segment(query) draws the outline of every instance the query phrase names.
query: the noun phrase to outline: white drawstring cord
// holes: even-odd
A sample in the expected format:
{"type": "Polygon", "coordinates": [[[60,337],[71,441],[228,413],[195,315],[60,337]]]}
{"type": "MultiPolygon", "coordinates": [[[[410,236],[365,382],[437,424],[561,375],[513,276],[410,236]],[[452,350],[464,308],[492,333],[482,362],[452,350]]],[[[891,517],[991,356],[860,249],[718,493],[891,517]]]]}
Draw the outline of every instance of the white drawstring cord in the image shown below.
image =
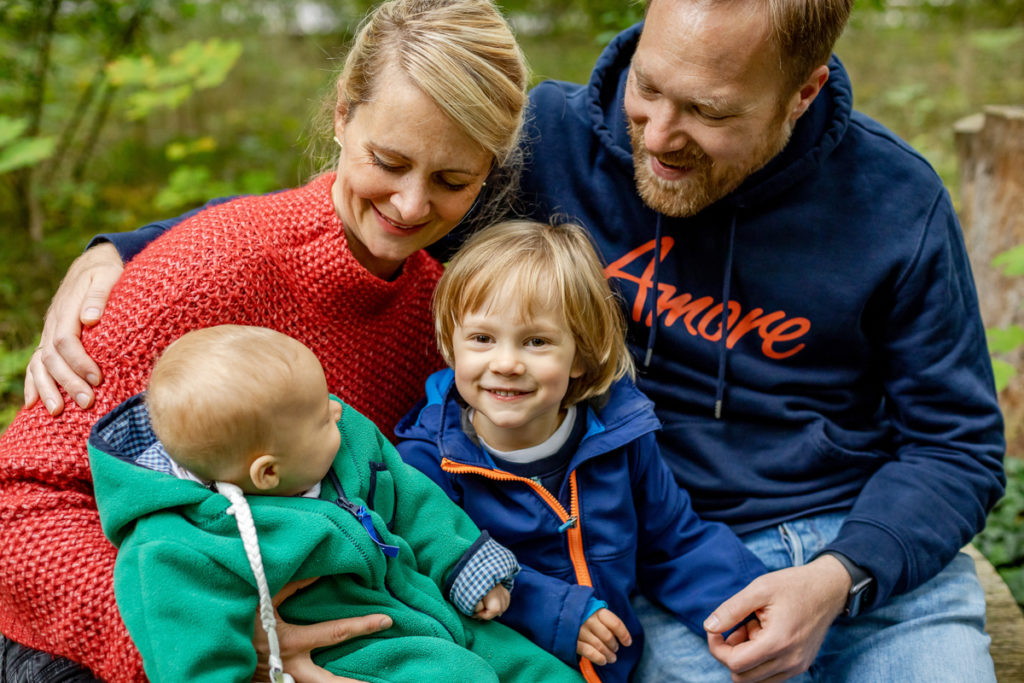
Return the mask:
{"type": "Polygon", "coordinates": [[[245,495],[239,487],[231,483],[216,482],[217,490],[233,504],[227,510],[228,515],[234,515],[249,563],[254,575],[259,593],[260,617],[263,628],[267,633],[270,650],[268,661],[271,683],[294,683],[293,678],[284,672],[276,630],[276,620],[262,561],[256,529],[245,495]]]}

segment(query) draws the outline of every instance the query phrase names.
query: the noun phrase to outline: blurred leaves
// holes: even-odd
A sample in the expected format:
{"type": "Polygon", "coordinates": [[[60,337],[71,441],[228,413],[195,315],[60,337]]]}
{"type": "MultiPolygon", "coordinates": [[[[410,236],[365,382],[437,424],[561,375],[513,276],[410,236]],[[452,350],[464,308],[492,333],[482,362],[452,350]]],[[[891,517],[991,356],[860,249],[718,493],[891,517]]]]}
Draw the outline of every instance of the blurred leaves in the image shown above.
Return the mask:
{"type": "Polygon", "coordinates": [[[1005,464],[1007,479],[1006,495],[999,501],[989,515],[986,527],[972,542],[997,569],[1020,603],[1024,603],[1024,516],[1024,460],[1016,458],[1007,458],[1005,464]]]}
{"type": "Polygon", "coordinates": [[[4,428],[13,418],[21,404],[24,384],[24,374],[29,360],[35,349],[35,345],[11,351],[0,341],[0,431],[4,428]]]}
{"type": "Polygon", "coordinates": [[[51,156],[55,150],[56,139],[52,137],[37,137],[23,138],[19,137],[29,128],[29,121],[25,118],[16,119],[5,116],[0,116],[0,174],[17,169],[34,165],[51,156]]]}
{"type": "Polygon", "coordinates": [[[982,51],[998,54],[1010,49],[1024,49],[1024,26],[1014,26],[1006,28],[999,29],[977,30],[970,33],[969,38],[971,46],[982,51]]]}
{"type": "Polygon", "coordinates": [[[278,185],[276,177],[272,171],[264,170],[252,170],[243,172],[239,178],[232,182],[215,179],[209,168],[204,166],[180,165],[173,171],[166,186],[160,190],[154,201],[154,206],[163,213],[174,213],[193,206],[201,205],[211,198],[244,194],[262,194],[276,189],[278,185]]]}
{"type": "MultiPolygon", "coordinates": [[[[989,348],[991,354],[1016,354],[1024,345],[1024,327],[1017,325],[1012,325],[1002,328],[990,328],[985,331],[989,348]]],[[[1019,245],[996,256],[992,261],[993,267],[1010,277],[1024,275],[1024,245],[1019,245]]],[[[997,391],[1002,391],[1017,374],[1017,368],[1013,363],[995,356],[992,361],[993,369],[997,391]]]]}
{"type": "Polygon", "coordinates": [[[214,87],[222,83],[242,53],[242,43],[214,38],[204,42],[192,41],[171,53],[166,64],[160,64],[151,55],[123,56],[107,66],[107,74],[113,86],[131,90],[127,97],[127,117],[131,120],[139,120],[162,108],[169,109],[177,108],[197,91],[214,87]]]}
{"type": "Polygon", "coordinates": [[[1024,245],[1019,245],[1000,254],[993,259],[992,264],[996,269],[1002,270],[1003,274],[1010,277],[1024,275],[1024,245]]]}

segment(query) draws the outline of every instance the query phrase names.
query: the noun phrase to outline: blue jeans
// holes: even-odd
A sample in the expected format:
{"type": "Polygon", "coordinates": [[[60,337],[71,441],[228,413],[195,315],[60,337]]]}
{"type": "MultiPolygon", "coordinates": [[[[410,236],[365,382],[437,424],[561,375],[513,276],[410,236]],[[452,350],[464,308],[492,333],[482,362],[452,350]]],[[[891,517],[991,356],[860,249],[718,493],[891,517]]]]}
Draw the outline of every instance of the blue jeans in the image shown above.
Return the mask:
{"type": "MultiPolygon", "coordinates": [[[[996,681],[988,649],[990,640],[985,631],[985,599],[971,558],[961,552],[942,572],[914,590],[891,598],[884,606],[853,619],[839,618],[833,625],[809,671],[791,680],[801,683],[885,683],[986,683],[996,681]]],[[[709,654],[705,637],[697,636],[670,615],[640,596],[632,602],[646,634],[644,650],[633,680],[654,683],[730,683],[729,671],[709,654]]],[[[805,564],[837,534],[846,513],[825,513],[741,536],[744,543],[772,570],[805,564]]]]}

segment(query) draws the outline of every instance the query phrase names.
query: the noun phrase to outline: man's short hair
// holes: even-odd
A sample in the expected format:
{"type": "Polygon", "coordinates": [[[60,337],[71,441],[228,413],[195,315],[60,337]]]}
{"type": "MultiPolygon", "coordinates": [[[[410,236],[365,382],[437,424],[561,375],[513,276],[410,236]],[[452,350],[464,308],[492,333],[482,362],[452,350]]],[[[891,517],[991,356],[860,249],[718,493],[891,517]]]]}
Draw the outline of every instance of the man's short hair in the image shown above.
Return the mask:
{"type": "MultiPolygon", "coordinates": [[[[785,77],[787,90],[795,89],[807,79],[816,67],[827,63],[838,39],[845,27],[853,7],[853,0],[762,0],[763,9],[767,14],[769,29],[769,42],[776,48],[780,61],[780,67],[785,77]]],[[[736,2],[736,0],[690,0],[708,6],[719,3],[736,2]]],[[[647,9],[655,0],[648,0],[647,9]]],[[[745,4],[751,0],[742,0],[745,4]]]]}

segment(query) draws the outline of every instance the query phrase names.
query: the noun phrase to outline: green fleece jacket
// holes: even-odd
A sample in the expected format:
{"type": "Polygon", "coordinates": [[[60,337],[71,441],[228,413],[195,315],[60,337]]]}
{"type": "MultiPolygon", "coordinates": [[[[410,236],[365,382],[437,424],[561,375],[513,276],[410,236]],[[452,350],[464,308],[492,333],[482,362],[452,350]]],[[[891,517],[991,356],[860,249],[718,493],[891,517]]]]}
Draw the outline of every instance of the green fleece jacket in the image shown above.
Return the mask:
{"type": "MultiPolygon", "coordinates": [[[[395,623],[390,629],[316,651],[313,660],[333,673],[370,682],[438,680],[479,681],[579,681],[579,675],[511,629],[494,622],[477,622],[461,614],[445,598],[459,574],[475,562],[488,537],[424,475],[403,463],[392,446],[368,419],[346,405],[338,424],[342,439],[333,467],[341,486],[341,493],[325,478],[319,498],[248,496],[271,594],[297,578],[325,577],[283,602],[278,612],[285,621],[300,624],[374,613],[388,614],[395,623]],[[398,547],[397,557],[387,558],[357,518],[337,500],[366,506],[381,541],[398,547]]],[[[251,642],[259,599],[254,579],[228,499],[202,485],[143,467],[135,462],[155,441],[141,395],[128,400],[97,423],[89,439],[89,457],[103,532],[118,548],[114,579],[117,606],[143,658],[146,675],[153,681],[218,683],[250,680],[257,661],[251,642]]]]}

